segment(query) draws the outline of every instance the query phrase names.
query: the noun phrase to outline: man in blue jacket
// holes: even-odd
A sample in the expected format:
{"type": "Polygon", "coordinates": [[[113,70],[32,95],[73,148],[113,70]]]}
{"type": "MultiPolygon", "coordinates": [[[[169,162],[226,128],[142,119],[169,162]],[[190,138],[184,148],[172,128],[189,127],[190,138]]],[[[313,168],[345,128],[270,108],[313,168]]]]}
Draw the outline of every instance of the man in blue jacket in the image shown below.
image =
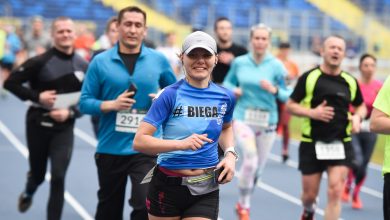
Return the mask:
{"type": "Polygon", "coordinates": [[[139,184],[145,175],[155,164],[155,157],[146,155],[133,150],[133,139],[138,126],[152,102],[151,96],[162,88],[175,82],[176,78],[166,58],[161,54],[141,44],[146,36],[146,13],[139,8],[130,6],[121,10],[118,15],[118,23],[119,41],[116,46],[96,56],[92,61],[88,69],[82,91],[80,103],[80,110],[85,114],[100,115],[101,120],[99,126],[97,151],[95,157],[98,173],[99,184],[97,212],[95,218],[99,220],[104,219],[118,220],[123,218],[123,207],[127,181],[129,176],[132,184],[131,196],[129,203],[133,209],[130,218],[134,220],[144,220],[148,219],[145,202],[147,189],[147,184],[139,184]]]}

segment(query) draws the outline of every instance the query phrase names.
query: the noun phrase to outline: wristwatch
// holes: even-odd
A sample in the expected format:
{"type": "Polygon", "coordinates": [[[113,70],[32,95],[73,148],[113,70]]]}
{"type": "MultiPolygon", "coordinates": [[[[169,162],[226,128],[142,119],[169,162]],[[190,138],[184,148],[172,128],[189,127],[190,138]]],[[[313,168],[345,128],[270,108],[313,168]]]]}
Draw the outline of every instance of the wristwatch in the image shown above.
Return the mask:
{"type": "Polygon", "coordinates": [[[224,156],[225,158],[228,153],[232,153],[235,157],[236,161],[237,161],[239,157],[237,152],[236,151],[234,147],[228,147],[224,152],[224,156]]]}

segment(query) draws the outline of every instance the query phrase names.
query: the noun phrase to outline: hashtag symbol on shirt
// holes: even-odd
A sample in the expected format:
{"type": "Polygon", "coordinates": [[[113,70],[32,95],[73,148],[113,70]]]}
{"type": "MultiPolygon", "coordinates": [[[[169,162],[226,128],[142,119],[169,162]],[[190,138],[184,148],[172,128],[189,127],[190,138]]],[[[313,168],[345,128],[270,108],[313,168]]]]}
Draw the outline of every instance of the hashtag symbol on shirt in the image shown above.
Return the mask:
{"type": "Polygon", "coordinates": [[[178,106],[178,108],[177,106],[173,113],[173,117],[178,117],[182,115],[183,113],[183,107],[182,106],[178,106]]]}

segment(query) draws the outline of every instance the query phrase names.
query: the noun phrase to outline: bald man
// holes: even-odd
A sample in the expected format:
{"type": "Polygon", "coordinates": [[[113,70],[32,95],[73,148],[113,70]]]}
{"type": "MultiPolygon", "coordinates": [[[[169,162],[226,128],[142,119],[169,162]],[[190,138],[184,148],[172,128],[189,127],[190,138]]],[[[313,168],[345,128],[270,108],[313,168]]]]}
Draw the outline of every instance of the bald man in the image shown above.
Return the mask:
{"type": "Polygon", "coordinates": [[[302,134],[299,150],[299,169],[302,175],[302,202],[304,210],[301,219],[304,220],[313,220],[316,206],[316,198],[318,194],[323,171],[327,172],[328,177],[327,194],[328,197],[324,220],[339,219],[341,211],[341,195],[346,176],[348,171],[348,167],[351,167],[354,155],[351,143],[351,133],[360,131],[360,123],[366,114],[366,110],[361,93],[355,78],[341,69],[341,64],[345,56],[345,40],[339,36],[330,36],[325,39],[321,49],[321,54],[323,61],[321,65],[304,73],[298,80],[297,84],[287,103],[287,108],[291,114],[301,117],[303,117],[302,134]],[[349,105],[355,106],[355,113],[352,115],[349,111],[349,105]]]}

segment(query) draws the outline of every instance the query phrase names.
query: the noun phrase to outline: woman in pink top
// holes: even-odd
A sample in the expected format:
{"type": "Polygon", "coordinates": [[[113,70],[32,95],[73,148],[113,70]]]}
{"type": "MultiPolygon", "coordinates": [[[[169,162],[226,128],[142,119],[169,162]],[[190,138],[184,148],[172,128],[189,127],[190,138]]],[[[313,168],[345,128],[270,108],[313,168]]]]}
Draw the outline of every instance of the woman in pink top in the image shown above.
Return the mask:
{"type": "Polygon", "coordinates": [[[361,77],[358,81],[367,109],[367,115],[361,124],[361,132],[352,135],[352,142],[355,152],[355,164],[354,168],[350,170],[342,198],[344,202],[350,202],[350,194],[353,180],[356,183],[352,192],[352,208],[357,209],[361,209],[363,206],[362,202],[359,196],[360,189],[364,182],[366,175],[366,170],[375,146],[378,135],[369,131],[369,119],[373,108],[372,105],[383,83],[374,79],[374,77],[376,70],[376,59],[373,55],[367,54],[363,54],[360,59],[359,65],[359,69],[361,73],[361,77]]]}

